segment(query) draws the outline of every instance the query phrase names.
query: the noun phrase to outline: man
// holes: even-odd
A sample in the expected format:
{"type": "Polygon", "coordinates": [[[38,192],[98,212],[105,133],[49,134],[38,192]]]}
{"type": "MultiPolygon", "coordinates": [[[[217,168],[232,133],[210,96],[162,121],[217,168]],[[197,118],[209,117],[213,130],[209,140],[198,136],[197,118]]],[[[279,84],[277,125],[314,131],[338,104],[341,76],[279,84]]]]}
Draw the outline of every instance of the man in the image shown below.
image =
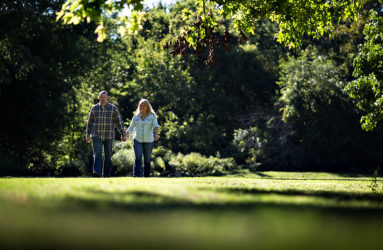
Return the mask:
{"type": "Polygon", "coordinates": [[[86,139],[89,144],[91,142],[90,135],[92,134],[94,160],[93,165],[93,176],[98,177],[110,177],[112,172],[112,166],[111,162],[112,152],[112,145],[115,138],[115,126],[121,135],[121,140],[126,142],[126,137],[123,122],[120,113],[115,105],[108,103],[108,93],[105,91],[101,91],[98,97],[100,102],[92,107],[89,115],[86,130],[86,139]],[[104,162],[102,158],[102,149],[104,146],[104,162]]]}

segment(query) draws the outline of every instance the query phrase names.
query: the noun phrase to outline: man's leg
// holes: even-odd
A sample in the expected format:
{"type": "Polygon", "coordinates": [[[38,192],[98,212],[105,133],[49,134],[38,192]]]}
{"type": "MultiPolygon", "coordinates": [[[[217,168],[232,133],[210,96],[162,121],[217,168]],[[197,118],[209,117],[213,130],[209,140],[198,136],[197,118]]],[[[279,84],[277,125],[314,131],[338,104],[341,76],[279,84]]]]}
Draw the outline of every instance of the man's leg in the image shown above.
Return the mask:
{"type": "Polygon", "coordinates": [[[94,158],[93,167],[93,174],[98,174],[96,175],[101,176],[102,168],[102,142],[98,137],[94,137],[92,138],[93,146],[93,154],[94,158]]]}
{"type": "Polygon", "coordinates": [[[111,140],[107,140],[103,141],[104,149],[104,156],[103,173],[103,177],[111,177],[112,171],[112,160],[111,162],[112,155],[112,151],[113,139],[109,139],[111,140]]]}
{"type": "Polygon", "coordinates": [[[143,144],[139,142],[136,140],[133,141],[133,146],[135,154],[135,163],[133,167],[133,176],[136,177],[141,177],[142,175],[142,169],[141,171],[142,165],[142,160],[143,148],[143,144]]]}
{"type": "Polygon", "coordinates": [[[144,143],[143,149],[144,161],[144,177],[148,177],[150,176],[151,168],[151,156],[154,143],[144,143]]]}

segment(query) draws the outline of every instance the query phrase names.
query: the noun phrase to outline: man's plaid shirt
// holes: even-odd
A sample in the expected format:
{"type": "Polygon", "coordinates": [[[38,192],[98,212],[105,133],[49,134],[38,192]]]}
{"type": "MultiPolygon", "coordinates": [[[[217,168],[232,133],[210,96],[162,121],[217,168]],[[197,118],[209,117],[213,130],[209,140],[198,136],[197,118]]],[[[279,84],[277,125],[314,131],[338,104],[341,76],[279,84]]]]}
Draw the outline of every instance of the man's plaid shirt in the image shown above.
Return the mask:
{"type": "Polygon", "coordinates": [[[101,140],[111,139],[115,139],[115,126],[123,137],[125,133],[123,122],[120,113],[115,105],[108,103],[104,106],[99,103],[91,108],[89,115],[87,124],[86,131],[87,138],[90,138],[91,133],[93,137],[97,137],[101,140]]]}

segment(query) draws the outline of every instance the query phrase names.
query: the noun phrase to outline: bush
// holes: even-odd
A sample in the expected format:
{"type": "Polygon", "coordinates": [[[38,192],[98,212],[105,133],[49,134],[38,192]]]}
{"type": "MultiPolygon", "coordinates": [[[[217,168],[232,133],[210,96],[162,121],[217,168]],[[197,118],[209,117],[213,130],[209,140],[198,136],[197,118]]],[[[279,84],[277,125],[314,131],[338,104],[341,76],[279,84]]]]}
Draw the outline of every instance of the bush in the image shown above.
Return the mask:
{"type": "Polygon", "coordinates": [[[131,175],[133,168],[135,157],[133,149],[128,149],[124,148],[126,149],[121,149],[114,153],[112,157],[112,162],[114,169],[114,174],[118,176],[124,176],[131,175]]]}
{"type": "Polygon", "coordinates": [[[85,171],[85,164],[83,161],[79,160],[74,160],[68,164],[65,164],[57,169],[55,172],[56,177],[57,176],[64,177],[75,177],[84,175],[85,171]]]}
{"type": "Polygon", "coordinates": [[[132,174],[135,157],[134,151],[132,147],[132,142],[133,141],[129,140],[125,142],[123,142],[119,141],[114,144],[113,149],[114,152],[112,156],[112,162],[114,173],[114,175],[119,176],[129,176],[132,174]]]}
{"type": "Polygon", "coordinates": [[[234,170],[237,166],[233,158],[227,158],[221,159],[213,156],[207,157],[203,156],[198,153],[192,153],[185,155],[179,153],[175,156],[169,161],[169,165],[175,170],[175,174],[187,176],[192,176],[215,175],[221,175],[228,171],[234,170]]]}
{"type": "MultiPolygon", "coordinates": [[[[237,165],[234,158],[222,158],[212,156],[208,157],[202,155],[198,153],[192,153],[185,155],[181,153],[176,154],[162,146],[155,146],[152,152],[152,168],[153,176],[193,176],[216,175],[221,175],[226,172],[231,171],[237,168],[237,165]]],[[[134,151],[130,143],[117,142],[114,147],[115,152],[112,158],[113,165],[116,169],[114,174],[118,175],[130,175],[133,167],[135,158],[134,151]]]]}
{"type": "Polygon", "coordinates": [[[157,146],[153,148],[152,157],[152,166],[153,174],[156,176],[166,176],[170,175],[175,172],[175,170],[169,163],[169,162],[173,156],[173,152],[171,150],[167,149],[162,146],[157,146]]]}
{"type": "Polygon", "coordinates": [[[18,176],[27,175],[28,171],[23,165],[20,161],[18,161],[16,157],[12,157],[0,155],[0,176],[18,176]]]}

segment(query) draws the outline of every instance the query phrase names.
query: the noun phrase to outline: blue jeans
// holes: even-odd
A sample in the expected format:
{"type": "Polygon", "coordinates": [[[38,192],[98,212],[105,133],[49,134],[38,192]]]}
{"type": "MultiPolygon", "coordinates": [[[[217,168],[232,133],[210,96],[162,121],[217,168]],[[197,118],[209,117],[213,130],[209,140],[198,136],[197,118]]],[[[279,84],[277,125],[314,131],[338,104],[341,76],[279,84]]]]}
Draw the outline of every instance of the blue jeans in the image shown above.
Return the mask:
{"type": "Polygon", "coordinates": [[[133,167],[133,176],[136,177],[142,177],[142,155],[144,158],[144,177],[148,177],[150,176],[151,168],[151,155],[154,143],[143,143],[139,142],[136,140],[133,141],[133,146],[135,154],[135,163],[133,167]]]}
{"type": "Polygon", "coordinates": [[[93,143],[93,151],[94,159],[93,168],[93,172],[97,173],[99,176],[106,177],[111,177],[112,171],[112,163],[111,159],[112,155],[112,145],[114,140],[112,139],[103,140],[103,142],[100,138],[96,137],[92,137],[93,143]],[[104,149],[104,159],[103,161],[102,155],[103,147],[104,149]]]}

